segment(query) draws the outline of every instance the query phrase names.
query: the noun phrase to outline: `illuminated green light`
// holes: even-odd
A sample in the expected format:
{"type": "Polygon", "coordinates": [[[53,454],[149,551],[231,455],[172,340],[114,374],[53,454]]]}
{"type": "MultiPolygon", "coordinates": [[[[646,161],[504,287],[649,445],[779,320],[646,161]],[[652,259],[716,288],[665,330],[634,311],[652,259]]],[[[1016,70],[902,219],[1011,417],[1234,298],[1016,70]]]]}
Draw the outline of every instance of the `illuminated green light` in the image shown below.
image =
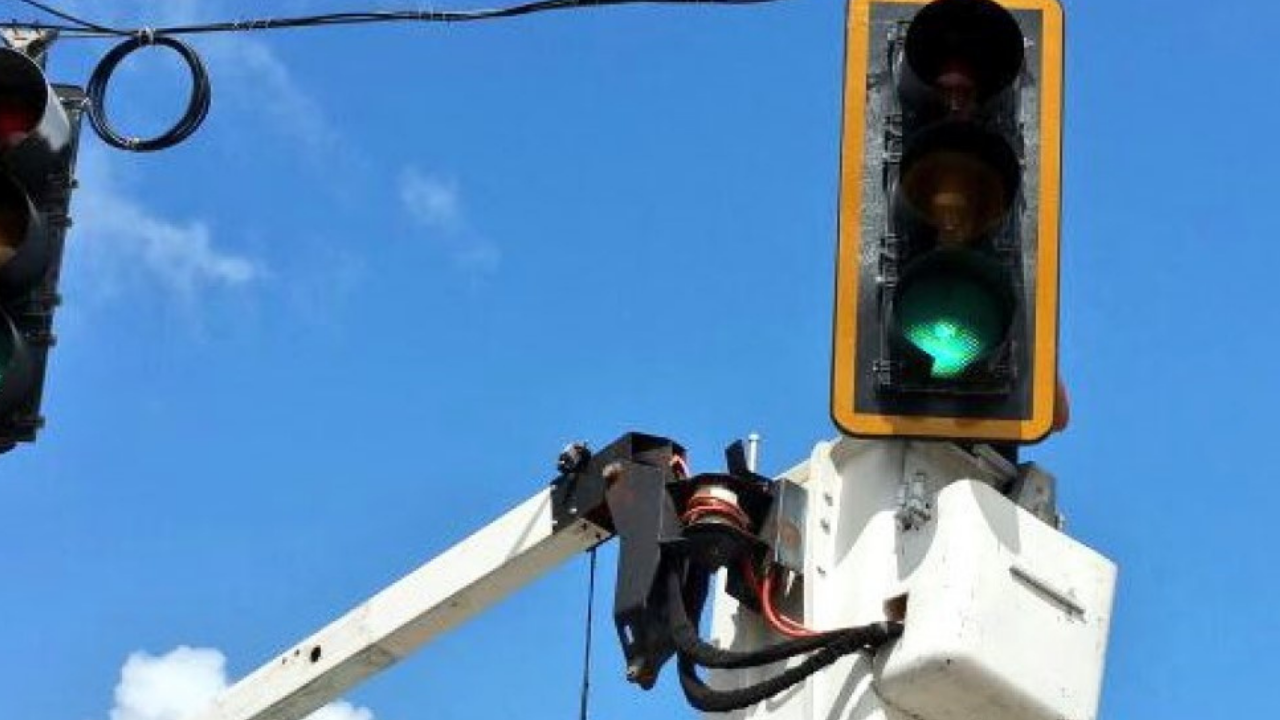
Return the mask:
{"type": "Polygon", "coordinates": [[[962,374],[984,357],[1001,341],[1005,323],[1003,304],[984,284],[964,275],[933,274],[911,284],[900,297],[898,311],[902,334],[913,345],[932,358],[931,377],[942,379],[954,378],[962,374]]]}

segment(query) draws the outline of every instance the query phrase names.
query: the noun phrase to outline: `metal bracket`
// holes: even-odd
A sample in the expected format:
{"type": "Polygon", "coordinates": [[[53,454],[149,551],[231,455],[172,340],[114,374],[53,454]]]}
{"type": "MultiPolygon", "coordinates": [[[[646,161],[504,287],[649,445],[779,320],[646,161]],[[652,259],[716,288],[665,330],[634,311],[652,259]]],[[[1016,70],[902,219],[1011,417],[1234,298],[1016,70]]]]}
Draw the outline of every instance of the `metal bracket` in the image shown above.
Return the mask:
{"type": "Polygon", "coordinates": [[[916,471],[909,477],[904,477],[897,490],[897,499],[898,509],[895,515],[899,525],[904,530],[908,531],[922,528],[933,516],[933,507],[928,489],[928,475],[923,471],[916,471]]]}
{"type": "Polygon", "coordinates": [[[593,455],[584,443],[575,443],[565,448],[557,460],[557,469],[560,474],[551,483],[554,502],[555,524],[557,528],[568,526],[581,519],[587,519],[612,532],[614,524],[606,500],[607,489],[625,466],[631,463],[665,469],[669,468],[673,455],[683,455],[684,448],[665,438],[639,433],[627,433],[593,455]]]}
{"type": "Polygon", "coordinates": [[[1050,526],[1060,531],[1064,529],[1065,523],[1064,517],[1058,512],[1056,501],[1056,478],[1034,463],[1026,463],[1018,468],[1019,472],[1008,493],[1008,498],[1050,526]]]}
{"type": "Polygon", "coordinates": [[[42,70],[46,68],[48,51],[57,38],[58,34],[56,30],[39,30],[30,28],[14,27],[0,28],[0,38],[7,47],[23,53],[33,60],[42,70]]]}
{"type": "Polygon", "coordinates": [[[807,492],[803,486],[784,477],[773,484],[775,499],[760,536],[769,544],[773,561],[797,574],[803,574],[805,553],[804,524],[808,509],[807,492]]]}

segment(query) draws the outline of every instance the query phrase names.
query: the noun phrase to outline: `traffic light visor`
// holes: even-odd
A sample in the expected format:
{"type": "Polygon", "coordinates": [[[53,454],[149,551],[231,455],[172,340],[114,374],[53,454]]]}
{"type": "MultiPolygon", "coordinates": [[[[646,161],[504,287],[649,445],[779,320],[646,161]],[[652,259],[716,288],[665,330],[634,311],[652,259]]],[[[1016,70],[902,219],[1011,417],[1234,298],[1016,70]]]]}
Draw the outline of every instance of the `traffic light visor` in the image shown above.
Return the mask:
{"type": "Polygon", "coordinates": [[[3,177],[0,181],[0,268],[9,263],[16,255],[26,241],[31,218],[31,203],[13,182],[3,177]]]}
{"type": "Polygon", "coordinates": [[[31,382],[31,366],[29,354],[17,329],[9,317],[0,313],[0,413],[5,413],[11,410],[13,406],[29,389],[31,382]]]}
{"type": "Polygon", "coordinates": [[[7,299],[26,291],[42,276],[49,263],[51,249],[45,228],[30,198],[19,183],[8,175],[0,174],[0,299],[7,299]]]}

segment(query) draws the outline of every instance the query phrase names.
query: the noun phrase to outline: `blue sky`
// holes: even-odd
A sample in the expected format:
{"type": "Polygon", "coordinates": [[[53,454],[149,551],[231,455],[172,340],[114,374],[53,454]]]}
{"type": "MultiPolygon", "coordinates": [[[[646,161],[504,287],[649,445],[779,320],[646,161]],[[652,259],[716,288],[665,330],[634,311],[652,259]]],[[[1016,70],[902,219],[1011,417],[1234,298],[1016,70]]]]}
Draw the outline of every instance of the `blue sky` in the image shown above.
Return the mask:
{"type": "MultiPolygon", "coordinates": [[[[28,720],[108,720],[127,658],[214,647],[236,678],[532,493],[551,477],[556,450],[577,437],[604,442],[631,428],[677,437],[692,449],[695,470],[718,464],[722,444],[753,430],[764,433],[764,470],[778,472],[835,431],[826,415],[844,2],[797,0],[752,8],[631,8],[577,12],[476,26],[397,26],[196,39],[214,76],[208,123],[189,142],[168,152],[136,157],[107,149],[86,132],[41,441],[0,457],[0,715],[28,720]]],[[[1072,391],[1072,429],[1026,453],[1057,474],[1071,533],[1116,560],[1121,568],[1102,717],[1202,718],[1272,712],[1280,584],[1271,574],[1277,474],[1264,454],[1275,428],[1277,313],[1269,306],[1280,256],[1271,211],[1280,147],[1264,134],[1280,124],[1275,69],[1278,8],[1254,1],[1068,3],[1062,369],[1072,391]]],[[[569,718],[576,714],[587,560],[583,557],[350,695],[352,718],[569,718]]],[[[623,682],[607,593],[612,553],[602,563],[593,717],[692,717],[672,684],[643,695],[623,682]]],[[[112,112],[134,132],[158,129],[185,97],[184,78],[161,53],[128,62],[111,96],[112,112]]],[[[133,24],[244,14],[231,0],[67,4],[98,19],[133,24]]],[[[59,44],[52,73],[81,83],[109,45],[84,40],[59,44]]],[[[276,0],[253,11],[280,13],[356,7],[352,2],[276,0]]],[[[216,686],[218,654],[181,656],[216,686]]]]}

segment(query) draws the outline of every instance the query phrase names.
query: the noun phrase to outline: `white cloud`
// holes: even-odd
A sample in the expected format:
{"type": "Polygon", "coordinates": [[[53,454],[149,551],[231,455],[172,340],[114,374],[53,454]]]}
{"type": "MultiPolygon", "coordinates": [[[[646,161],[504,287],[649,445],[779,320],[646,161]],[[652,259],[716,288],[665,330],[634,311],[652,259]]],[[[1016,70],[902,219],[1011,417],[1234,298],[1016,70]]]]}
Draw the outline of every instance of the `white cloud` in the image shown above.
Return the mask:
{"type": "Polygon", "coordinates": [[[408,168],[401,174],[400,189],[400,196],[405,209],[414,220],[427,227],[442,230],[458,230],[461,218],[460,200],[456,181],[425,174],[415,168],[408,168]]]}
{"type": "MultiPolygon", "coordinates": [[[[130,655],[121,670],[121,678],[115,690],[115,704],[110,714],[110,720],[183,720],[206,708],[228,685],[225,668],[225,656],[216,649],[182,646],[157,657],[141,651],[130,655]]],[[[343,700],[325,706],[308,716],[307,720],[375,720],[369,708],[357,707],[343,700]]]]}
{"type": "Polygon", "coordinates": [[[73,213],[78,220],[73,241],[90,256],[94,266],[94,276],[100,289],[120,284],[121,280],[144,276],[186,302],[196,300],[201,293],[210,289],[242,286],[262,278],[266,271],[259,262],[248,257],[223,250],[216,246],[209,223],[198,219],[175,220],[163,216],[123,189],[113,175],[107,154],[101,152],[84,152],[78,173],[82,184],[73,199],[73,213]]]}
{"type": "Polygon", "coordinates": [[[211,649],[182,646],[162,656],[153,656],[141,651],[130,654],[121,671],[121,679],[115,690],[115,706],[110,713],[111,720],[183,720],[184,716],[209,705],[219,692],[226,687],[225,659],[221,652],[211,649]]]}
{"type": "Polygon", "coordinates": [[[308,716],[307,720],[375,720],[372,711],[364,707],[357,707],[345,701],[339,701],[325,706],[308,716]]]}
{"type": "Polygon", "coordinates": [[[403,209],[415,223],[430,231],[431,238],[448,253],[456,265],[469,272],[490,273],[495,271],[501,259],[501,251],[492,241],[473,231],[467,223],[457,183],[452,179],[426,173],[411,165],[402,171],[399,183],[399,196],[403,209]]]}

